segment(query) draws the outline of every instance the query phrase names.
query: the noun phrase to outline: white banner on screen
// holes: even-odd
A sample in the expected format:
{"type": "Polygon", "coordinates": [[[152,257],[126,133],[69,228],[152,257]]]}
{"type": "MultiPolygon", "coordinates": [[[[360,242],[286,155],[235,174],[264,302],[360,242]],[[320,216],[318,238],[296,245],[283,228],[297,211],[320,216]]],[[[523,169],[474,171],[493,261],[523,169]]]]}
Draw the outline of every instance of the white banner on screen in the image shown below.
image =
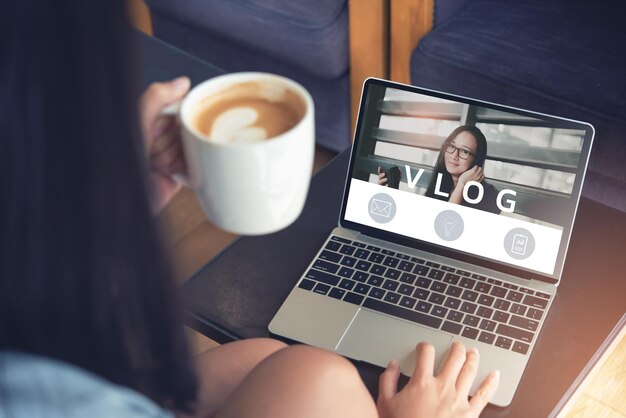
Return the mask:
{"type": "Polygon", "coordinates": [[[457,250],[547,274],[553,274],[563,231],[557,229],[438,200],[386,187],[352,178],[345,214],[346,220],[373,227],[457,250]],[[445,211],[455,211],[462,220],[462,232],[457,238],[454,234],[448,235],[455,228],[454,219],[440,215],[445,211]],[[391,196],[395,204],[394,213],[386,212],[385,198],[375,200],[374,196],[381,193],[391,196]]]}

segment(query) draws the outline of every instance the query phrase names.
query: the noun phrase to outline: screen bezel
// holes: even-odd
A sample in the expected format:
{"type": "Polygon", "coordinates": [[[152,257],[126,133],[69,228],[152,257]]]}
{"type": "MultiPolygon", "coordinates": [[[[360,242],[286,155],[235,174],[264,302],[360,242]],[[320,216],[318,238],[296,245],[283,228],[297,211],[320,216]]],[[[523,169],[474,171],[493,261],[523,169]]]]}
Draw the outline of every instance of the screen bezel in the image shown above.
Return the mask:
{"type": "Polygon", "coordinates": [[[339,226],[356,231],[364,235],[469,263],[525,279],[532,279],[557,285],[561,278],[575,217],[577,212],[583,183],[595,131],[592,125],[588,123],[493,103],[410,85],[402,84],[375,78],[369,78],[364,81],[361,96],[357,121],[342,201],[342,205],[339,220],[339,226]],[[364,120],[367,113],[366,108],[369,89],[373,85],[401,90],[510,113],[552,121],[558,121],[566,124],[572,128],[586,131],[581,154],[581,160],[577,169],[571,197],[575,201],[572,213],[567,225],[563,225],[562,236],[554,271],[551,275],[510,265],[406,236],[385,231],[347,220],[345,215],[354,166],[356,161],[359,142],[363,129],[364,120]]]}

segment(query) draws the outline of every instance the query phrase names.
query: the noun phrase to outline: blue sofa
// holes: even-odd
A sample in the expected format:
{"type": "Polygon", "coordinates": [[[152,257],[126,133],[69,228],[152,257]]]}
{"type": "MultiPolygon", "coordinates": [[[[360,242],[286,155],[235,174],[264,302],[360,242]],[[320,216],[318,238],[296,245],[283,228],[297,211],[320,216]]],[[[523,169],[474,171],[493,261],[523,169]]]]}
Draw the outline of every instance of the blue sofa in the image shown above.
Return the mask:
{"type": "Polygon", "coordinates": [[[411,82],[416,85],[589,122],[597,129],[583,192],[584,196],[626,212],[626,26],[623,21],[626,16],[626,2],[595,2],[571,0],[441,0],[435,2],[434,28],[422,38],[412,53],[410,64],[411,82]]]}
{"type": "Polygon", "coordinates": [[[264,71],[282,74],[303,84],[312,94],[316,107],[316,125],[317,143],[334,151],[341,151],[350,145],[349,55],[348,0],[227,0],[145,0],[151,11],[154,32],[156,36],[228,71],[264,71]]]}

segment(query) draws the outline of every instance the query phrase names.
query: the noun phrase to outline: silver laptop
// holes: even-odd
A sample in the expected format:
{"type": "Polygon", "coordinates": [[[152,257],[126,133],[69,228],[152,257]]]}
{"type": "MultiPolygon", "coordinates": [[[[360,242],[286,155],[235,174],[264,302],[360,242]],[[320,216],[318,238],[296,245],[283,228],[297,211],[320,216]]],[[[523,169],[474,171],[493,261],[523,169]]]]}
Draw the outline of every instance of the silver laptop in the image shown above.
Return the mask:
{"type": "Polygon", "coordinates": [[[274,334],[337,352],[350,358],[385,367],[392,358],[399,361],[402,372],[409,376],[413,369],[415,344],[423,340],[435,345],[439,365],[453,339],[478,348],[481,355],[480,369],[472,393],[492,369],[501,369],[501,384],[491,403],[502,407],[510,404],[559,287],[594,133],[593,126],[584,123],[378,79],[368,79],[364,84],[351,158],[347,173],[339,224],[331,233],[271,322],[268,329],[274,334]]]}

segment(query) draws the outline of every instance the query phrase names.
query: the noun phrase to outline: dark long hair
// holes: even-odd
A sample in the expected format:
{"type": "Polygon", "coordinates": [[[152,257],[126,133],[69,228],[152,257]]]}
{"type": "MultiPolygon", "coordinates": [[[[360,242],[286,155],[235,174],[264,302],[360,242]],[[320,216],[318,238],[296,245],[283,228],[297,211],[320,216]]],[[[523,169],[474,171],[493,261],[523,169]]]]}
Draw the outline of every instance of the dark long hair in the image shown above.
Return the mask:
{"type": "Polygon", "coordinates": [[[434,193],[439,172],[443,174],[441,185],[441,191],[450,192],[453,188],[453,180],[451,175],[447,170],[445,166],[445,156],[448,145],[462,132],[470,132],[474,137],[477,143],[477,147],[474,158],[474,164],[483,167],[487,154],[487,142],[485,136],[480,129],[475,126],[466,125],[462,125],[452,131],[444,141],[442,145],[433,171],[425,196],[436,198],[440,198],[434,193]]]}
{"type": "Polygon", "coordinates": [[[131,31],[126,19],[126,0],[22,0],[11,3],[11,10],[0,17],[0,350],[13,350],[46,356],[71,363],[119,384],[135,388],[163,405],[190,411],[197,391],[197,381],[174,298],[176,291],[149,206],[145,164],[139,135],[131,31]]]}

